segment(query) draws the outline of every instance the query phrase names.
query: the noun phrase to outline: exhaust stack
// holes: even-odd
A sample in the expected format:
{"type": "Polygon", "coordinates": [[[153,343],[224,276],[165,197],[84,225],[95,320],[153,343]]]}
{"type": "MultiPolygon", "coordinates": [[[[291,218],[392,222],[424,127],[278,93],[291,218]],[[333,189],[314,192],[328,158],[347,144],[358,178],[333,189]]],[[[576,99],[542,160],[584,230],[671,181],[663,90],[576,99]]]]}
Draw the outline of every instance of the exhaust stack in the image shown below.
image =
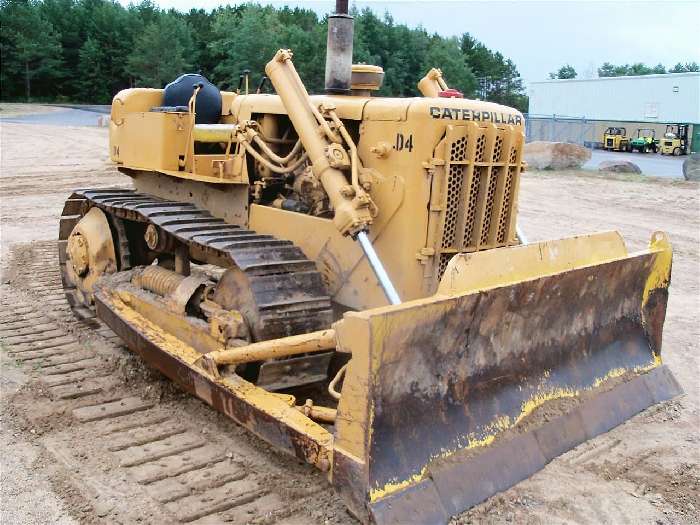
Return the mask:
{"type": "Polygon", "coordinates": [[[349,93],[351,89],[351,83],[353,48],[353,17],[348,14],[348,0],[336,0],[335,13],[328,16],[328,26],[327,49],[325,76],[325,92],[344,94],[349,93]]]}

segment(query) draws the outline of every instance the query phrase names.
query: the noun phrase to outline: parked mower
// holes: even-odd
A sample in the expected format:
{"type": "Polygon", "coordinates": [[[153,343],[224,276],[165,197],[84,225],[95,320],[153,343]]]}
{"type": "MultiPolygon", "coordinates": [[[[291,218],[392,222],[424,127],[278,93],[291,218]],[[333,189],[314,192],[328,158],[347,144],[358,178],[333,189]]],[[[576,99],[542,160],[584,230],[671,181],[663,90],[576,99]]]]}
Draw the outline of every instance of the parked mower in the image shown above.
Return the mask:
{"type": "Polygon", "coordinates": [[[637,131],[637,136],[630,143],[630,147],[632,151],[638,151],[642,153],[657,152],[659,147],[659,140],[655,139],[655,130],[647,128],[639,128],[637,131]]]}

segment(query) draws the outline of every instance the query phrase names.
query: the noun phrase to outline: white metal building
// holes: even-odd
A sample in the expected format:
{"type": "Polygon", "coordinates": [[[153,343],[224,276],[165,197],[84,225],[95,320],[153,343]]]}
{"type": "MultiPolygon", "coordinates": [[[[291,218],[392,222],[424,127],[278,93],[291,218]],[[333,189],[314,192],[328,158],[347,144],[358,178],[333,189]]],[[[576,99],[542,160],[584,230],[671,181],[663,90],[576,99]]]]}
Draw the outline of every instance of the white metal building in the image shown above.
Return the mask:
{"type": "Polygon", "coordinates": [[[567,117],[582,118],[594,120],[613,120],[643,122],[665,122],[700,123],[700,73],[669,74],[582,79],[552,80],[531,83],[529,87],[529,116],[567,117]]]}

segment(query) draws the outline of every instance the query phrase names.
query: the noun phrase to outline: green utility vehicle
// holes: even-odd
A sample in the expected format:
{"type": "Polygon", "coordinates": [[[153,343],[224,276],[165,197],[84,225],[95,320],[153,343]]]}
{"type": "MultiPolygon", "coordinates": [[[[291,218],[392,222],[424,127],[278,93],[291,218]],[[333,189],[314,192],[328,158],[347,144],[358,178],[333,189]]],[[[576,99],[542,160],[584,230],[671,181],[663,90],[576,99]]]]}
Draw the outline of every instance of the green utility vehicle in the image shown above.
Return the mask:
{"type": "Polygon", "coordinates": [[[650,152],[656,153],[659,148],[659,141],[655,137],[655,129],[641,128],[638,129],[636,138],[632,139],[630,143],[630,147],[632,151],[638,151],[642,153],[646,153],[650,152]]]}

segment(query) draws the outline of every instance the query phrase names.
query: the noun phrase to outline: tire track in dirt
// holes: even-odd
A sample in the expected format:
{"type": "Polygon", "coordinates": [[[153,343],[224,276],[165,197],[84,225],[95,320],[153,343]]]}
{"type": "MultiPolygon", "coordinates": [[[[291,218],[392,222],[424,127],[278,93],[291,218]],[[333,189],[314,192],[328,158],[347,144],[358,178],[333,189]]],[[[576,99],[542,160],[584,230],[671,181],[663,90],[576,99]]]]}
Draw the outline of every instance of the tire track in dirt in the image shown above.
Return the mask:
{"type": "Polygon", "coordinates": [[[15,394],[11,405],[31,428],[38,429],[39,438],[48,455],[61,466],[53,481],[65,496],[67,484],[80,496],[66,497],[71,513],[82,522],[219,523],[353,523],[321,475],[291,459],[275,457],[269,447],[248,437],[244,431],[150,372],[124,348],[117,336],[97,319],[75,320],[63,296],[55,243],[42,242],[15,246],[11,253],[7,284],[2,285],[0,336],[4,353],[34,375],[31,387],[15,394]]]}

